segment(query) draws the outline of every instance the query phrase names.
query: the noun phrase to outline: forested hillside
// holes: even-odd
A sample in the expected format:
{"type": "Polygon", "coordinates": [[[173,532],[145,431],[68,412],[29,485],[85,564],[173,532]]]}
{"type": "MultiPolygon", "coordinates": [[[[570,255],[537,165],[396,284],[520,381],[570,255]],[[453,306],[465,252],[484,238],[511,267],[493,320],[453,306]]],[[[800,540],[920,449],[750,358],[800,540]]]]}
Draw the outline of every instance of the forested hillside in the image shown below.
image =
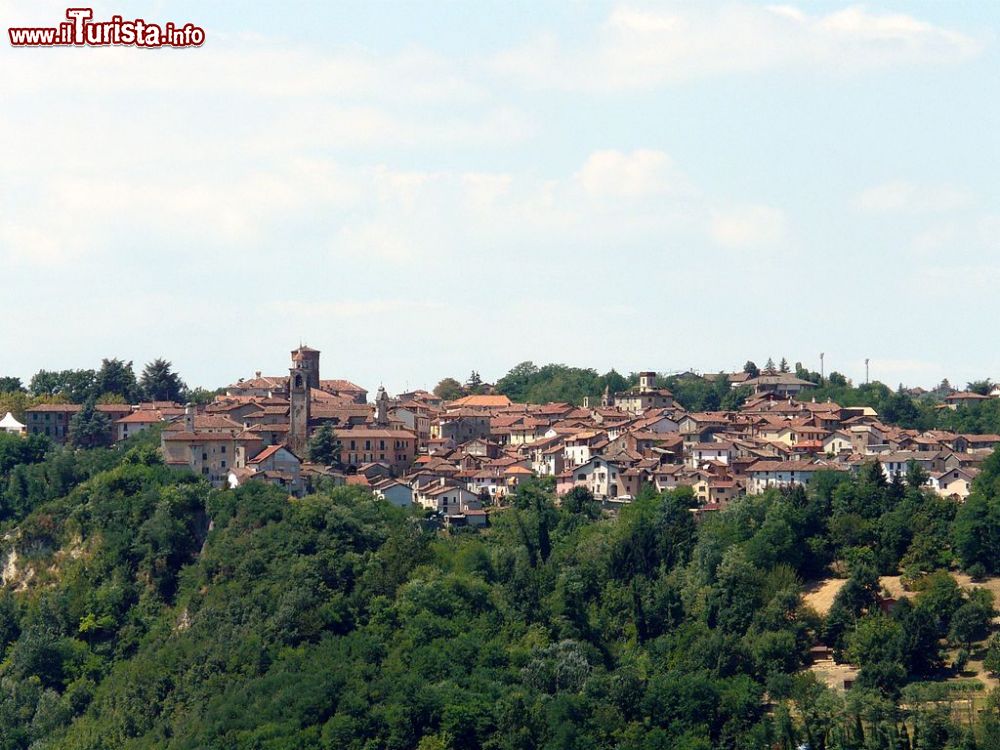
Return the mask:
{"type": "Polygon", "coordinates": [[[961,589],[944,570],[961,565],[985,577],[1000,561],[1000,458],[991,458],[963,508],[918,488],[922,477],[887,485],[874,468],[853,479],[823,474],[810,490],[748,498],[701,522],[694,521],[688,491],[645,495],[610,519],[584,491],[575,491],[557,508],[547,485],[528,485],[485,531],[444,536],[418,514],[395,509],[352,487],[291,501],[271,486],[220,492],[161,465],[154,451],[138,443],[117,451],[72,452],[21,443],[25,454],[1,445],[4,585],[0,601],[0,748],[456,748],[796,748],[987,748],[1000,743],[1000,701],[973,680],[961,681],[983,711],[954,711],[946,679],[958,676],[962,651],[1000,653],[988,640],[994,604],[986,589],[961,589]],[[807,668],[810,648],[822,640],[861,671],[847,694],[824,686],[807,668]],[[848,577],[825,618],[803,605],[803,583],[832,575],[848,577]],[[878,575],[902,572],[914,594],[886,613],[878,575]]]}

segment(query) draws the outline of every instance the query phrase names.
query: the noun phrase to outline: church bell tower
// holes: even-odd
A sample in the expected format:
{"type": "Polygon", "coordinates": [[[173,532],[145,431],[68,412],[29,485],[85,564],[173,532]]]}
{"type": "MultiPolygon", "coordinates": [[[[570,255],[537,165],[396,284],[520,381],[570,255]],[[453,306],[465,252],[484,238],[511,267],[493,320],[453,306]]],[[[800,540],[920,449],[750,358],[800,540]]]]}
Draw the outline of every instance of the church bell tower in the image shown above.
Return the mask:
{"type": "Polygon", "coordinates": [[[304,459],[309,437],[311,389],[319,387],[319,358],[320,352],[305,346],[292,351],[292,365],[289,372],[288,391],[290,410],[289,448],[298,456],[304,459]]]}

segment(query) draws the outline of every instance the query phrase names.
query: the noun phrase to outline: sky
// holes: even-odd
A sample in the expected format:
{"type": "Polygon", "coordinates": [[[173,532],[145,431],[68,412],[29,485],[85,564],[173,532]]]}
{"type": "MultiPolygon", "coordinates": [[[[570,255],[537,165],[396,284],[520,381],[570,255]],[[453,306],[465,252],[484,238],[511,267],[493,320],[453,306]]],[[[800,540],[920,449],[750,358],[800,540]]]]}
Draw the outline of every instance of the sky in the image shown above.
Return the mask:
{"type": "Polygon", "coordinates": [[[254,373],[281,374],[300,341],[323,351],[322,374],[396,392],[478,372],[492,382],[522,360],[627,371],[732,370],[771,357],[839,371],[859,382],[870,357],[871,377],[896,386],[999,377],[1000,198],[1000,2],[757,3],[665,2],[229,2],[94,2],[94,16],[196,23],[207,32],[199,49],[11,48],[6,27],[56,25],[67,7],[44,0],[0,0],[0,374],[28,378],[39,369],[95,368],[103,357],[170,360],[190,385],[219,386],[254,373]]]}

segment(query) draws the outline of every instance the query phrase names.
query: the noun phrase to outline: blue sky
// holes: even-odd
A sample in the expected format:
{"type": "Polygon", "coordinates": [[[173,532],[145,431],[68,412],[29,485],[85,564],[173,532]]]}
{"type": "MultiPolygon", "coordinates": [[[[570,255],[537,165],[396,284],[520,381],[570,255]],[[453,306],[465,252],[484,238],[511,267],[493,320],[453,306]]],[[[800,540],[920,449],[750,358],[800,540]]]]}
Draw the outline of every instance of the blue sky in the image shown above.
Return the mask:
{"type": "MultiPolygon", "coordinates": [[[[164,355],[191,384],[221,385],[259,369],[280,374],[299,339],[324,351],[324,373],[376,388],[432,387],[442,376],[498,378],[520,360],[631,370],[729,369],[784,356],[818,370],[818,359],[858,380],[870,356],[874,379],[924,385],[1000,376],[994,321],[1000,312],[1000,209],[997,204],[1000,118],[996,3],[749,3],[535,2],[324,3],[147,2],[94,3],[95,14],[201,24],[208,34],[204,47],[185,50],[0,48],[0,272],[4,285],[0,371],[28,378],[35,370],[94,366],[106,355],[142,362],[164,355]]],[[[47,1],[0,1],[2,26],[55,24],[67,7],[47,1]]]]}

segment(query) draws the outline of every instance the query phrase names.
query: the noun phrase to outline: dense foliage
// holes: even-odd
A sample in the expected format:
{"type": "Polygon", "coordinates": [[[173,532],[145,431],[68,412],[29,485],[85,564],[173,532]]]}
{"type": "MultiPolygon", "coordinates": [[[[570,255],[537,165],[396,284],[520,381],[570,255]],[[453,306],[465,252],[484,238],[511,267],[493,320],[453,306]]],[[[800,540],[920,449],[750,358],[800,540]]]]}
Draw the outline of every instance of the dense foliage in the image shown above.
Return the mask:
{"type": "Polygon", "coordinates": [[[598,404],[606,386],[613,393],[623,390],[638,381],[636,375],[627,378],[612,370],[601,376],[595,370],[567,366],[560,364],[550,364],[539,367],[528,360],[517,365],[495,384],[495,392],[508,396],[512,401],[532,403],[563,402],[581,405],[585,397],[589,397],[594,405],[598,404]]]}
{"type": "Polygon", "coordinates": [[[12,411],[21,418],[25,408],[39,403],[58,402],[84,404],[91,400],[100,403],[135,403],[139,401],[182,401],[201,396],[202,389],[189,390],[168,361],[158,358],[145,365],[140,377],[136,377],[132,362],[113,358],[104,358],[99,369],[75,369],[58,371],[40,370],[30,380],[27,388],[15,377],[0,377],[0,409],[12,411]]]}
{"type": "Polygon", "coordinates": [[[750,389],[746,387],[733,388],[723,372],[713,379],[706,379],[698,377],[669,376],[665,380],[665,386],[670,389],[676,402],[689,411],[696,412],[740,409],[749,394],[750,389]]]}
{"type": "Polygon", "coordinates": [[[821,474],[811,488],[748,498],[698,523],[691,514],[691,492],[644,493],[613,519],[581,488],[554,504],[551,484],[525,484],[512,508],[495,515],[488,531],[442,535],[421,516],[375,500],[360,488],[337,488],[296,501],[263,484],[223,492],[162,466],[148,441],[117,450],[73,451],[15,438],[0,441],[5,572],[0,606],[0,750],[28,748],[757,748],[930,748],[992,746],[1000,713],[991,697],[975,725],[939,708],[951,649],[988,651],[993,603],[983,589],[963,590],[945,570],[955,555],[965,564],[987,558],[968,551],[969,538],[990,539],[1000,471],[991,463],[975,492],[986,504],[986,521],[919,488],[920,476],[889,484],[873,466],[856,478],[821,474]],[[805,667],[810,647],[822,639],[862,668],[857,686],[845,695],[825,687],[805,667]],[[845,567],[849,576],[825,619],[803,605],[802,582],[828,575],[831,567],[845,567]],[[883,612],[878,574],[903,572],[918,594],[883,612]]]}

